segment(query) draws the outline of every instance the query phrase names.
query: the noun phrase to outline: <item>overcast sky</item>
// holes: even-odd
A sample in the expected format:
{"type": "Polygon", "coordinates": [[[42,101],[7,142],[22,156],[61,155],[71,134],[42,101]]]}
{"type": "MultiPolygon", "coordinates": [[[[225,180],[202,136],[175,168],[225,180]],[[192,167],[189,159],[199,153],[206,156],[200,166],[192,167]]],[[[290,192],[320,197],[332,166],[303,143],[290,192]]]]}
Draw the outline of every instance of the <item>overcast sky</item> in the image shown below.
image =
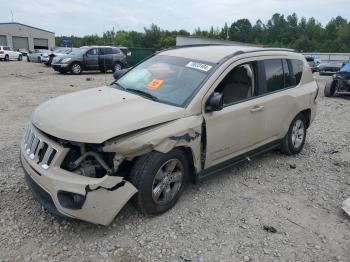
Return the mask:
{"type": "Polygon", "coordinates": [[[209,29],[211,25],[221,28],[227,21],[229,25],[235,20],[242,18],[247,18],[253,23],[260,18],[265,23],[276,12],[287,15],[294,12],[300,17],[314,17],[323,24],[327,23],[331,18],[339,15],[349,20],[350,16],[349,9],[349,0],[214,0],[170,0],[150,0],[146,1],[136,0],[107,0],[103,1],[93,0],[36,0],[32,1],[24,0],[1,1],[0,16],[0,22],[11,22],[11,9],[14,15],[14,21],[56,32],[56,36],[63,35],[73,35],[82,36],[88,34],[99,34],[114,27],[115,30],[132,30],[141,31],[152,23],[154,23],[164,29],[185,29],[191,32],[198,26],[202,29],[209,29]]]}

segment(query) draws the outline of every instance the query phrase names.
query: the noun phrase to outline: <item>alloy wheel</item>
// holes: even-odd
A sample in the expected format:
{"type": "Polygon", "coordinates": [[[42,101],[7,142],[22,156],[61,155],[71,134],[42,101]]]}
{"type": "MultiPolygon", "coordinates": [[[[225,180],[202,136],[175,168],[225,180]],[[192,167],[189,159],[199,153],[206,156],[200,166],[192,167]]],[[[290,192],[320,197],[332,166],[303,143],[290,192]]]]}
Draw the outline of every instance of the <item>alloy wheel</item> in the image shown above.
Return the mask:
{"type": "Polygon", "coordinates": [[[74,74],[80,74],[81,70],[81,66],[78,64],[74,64],[71,69],[74,74]]]}
{"type": "Polygon", "coordinates": [[[177,194],[180,189],[183,182],[184,168],[181,162],[177,159],[170,159],[161,166],[157,172],[154,178],[152,188],[152,197],[155,203],[159,205],[165,205],[172,201],[177,194]]]}
{"type": "Polygon", "coordinates": [[[304,139],[305,133],[305,128],[304,123],[302,120],[298,119],[294,124],[292,130],[292,138],[291,136],[292,143],[295,149],[298,149],[302,144],[304,139]]]}
{"type": "Polygon", "coordinates": [[[117,71],[122,69],[122,68],[121,64],[117,63],[116,63],[114,67],[114,70],[117,71]]]}

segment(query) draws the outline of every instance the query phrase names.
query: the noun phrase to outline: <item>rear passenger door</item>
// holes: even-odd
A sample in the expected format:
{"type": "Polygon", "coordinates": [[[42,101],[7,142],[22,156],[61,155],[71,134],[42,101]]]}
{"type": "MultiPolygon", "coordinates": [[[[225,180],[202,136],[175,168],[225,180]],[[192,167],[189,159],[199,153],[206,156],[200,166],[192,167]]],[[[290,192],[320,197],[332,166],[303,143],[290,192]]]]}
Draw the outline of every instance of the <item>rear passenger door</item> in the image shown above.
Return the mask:
{"type": "Polygon", "coordinates": [[[100,48],[99,59],[98,61],[100,70],[104,71],[112,68],[113,58],[112,52],[112,48],[108,47],[106,48],[100,48]]]}
{"type": "Polygon", "coordinates": [[[259,104],[264,108],[262,116],[264,120],[263,126],[261,126],[261,131],[264,135],[266,143],[282,138],[286,132],[286,127],[289,127],[291,119],[295,116],[295,105],[297,102],[295,96],[293,96],[292,87],[296,87],[296,80],[293,74],[292,66],[290,60],[284,59],[268,59],[260,61],[259,65],[261,73],[261,79],[258,94],[260,102],[259,104]]]}

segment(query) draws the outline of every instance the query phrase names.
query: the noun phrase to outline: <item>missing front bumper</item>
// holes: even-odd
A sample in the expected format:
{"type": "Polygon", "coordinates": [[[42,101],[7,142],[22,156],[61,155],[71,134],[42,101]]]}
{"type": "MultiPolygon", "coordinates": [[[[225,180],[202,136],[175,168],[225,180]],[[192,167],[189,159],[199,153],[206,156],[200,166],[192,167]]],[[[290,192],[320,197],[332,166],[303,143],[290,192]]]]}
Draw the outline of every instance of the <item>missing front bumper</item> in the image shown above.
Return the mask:
{"type": "Polygon", "coordinates": [[[36,200],[42,204],[48,211],[62,217],[63,216],[79,219],[96,224],[109,225],[117,214],[128,201],[138,190],[130,183],[126,181],[121,177],[113,176],[107,176],[102,179],[98,179],[96,183],[91,183],[92,179],[77,175],[79,182],[77,178],[67,177],[57,174],[50,174],[47,170],[39,173],[32,167],[29,164],[25,157],[21,152],[21,162],[26,174],[26,178],[28,186],[36,200]],[[62,205],[58,196],[60,192],[67,192],[74,195],[80,195],[84,197],[84,203],[77,209],[62,205]]]}

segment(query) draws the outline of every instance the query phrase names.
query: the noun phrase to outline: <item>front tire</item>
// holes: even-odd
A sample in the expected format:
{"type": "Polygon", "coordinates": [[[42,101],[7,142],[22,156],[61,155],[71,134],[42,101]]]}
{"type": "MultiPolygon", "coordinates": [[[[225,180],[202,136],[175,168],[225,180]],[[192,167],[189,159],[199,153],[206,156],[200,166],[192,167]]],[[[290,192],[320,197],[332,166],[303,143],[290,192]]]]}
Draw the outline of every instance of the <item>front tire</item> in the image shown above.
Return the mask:
{"type": "Polygon", "coordinates": [[[300,114],[295,117],[290,126],[288,132],[285,137],[284,137],[282,142],[281,149],[282,153],[283,153],[287,155],[291,155],[300,153],[304,146],[306,137],[306,120],[303,114],[300,114]]]}
{"type": "Polygon", "coordinates": [[[41,57],[38,57],[37,61],[39,62],[37,63],[41,63],[41,57]]]}
{"type": "Polygon", "coordinates": [[[183,190],[189,174],[189,166],[184,151],[180,149],[173,149],[173,150],[165,154],[153,151],[146,155],[139,157],[134,164],[130,174],[130,181],[138,190],[137,194],[133,196],[132,201],[135,207],[144,214],[149,215],[155,215],[163,213],[173,207],[179,198],[183,190]]]}
{"type": "Polygon", "coordinates": [[[333,96],[335,92],[336,82],[333,80],[328,80],[326,84],[324,90],[324,95],[325,97],[329,97],[333,96]]]}
{"type": "Polygon", "coordinates": [[[72,74],[77,75],[81,74],[82,72],[82,65],[80,63],[74,62],[73,62],[70,67],[70,70],[72,74]]]}

